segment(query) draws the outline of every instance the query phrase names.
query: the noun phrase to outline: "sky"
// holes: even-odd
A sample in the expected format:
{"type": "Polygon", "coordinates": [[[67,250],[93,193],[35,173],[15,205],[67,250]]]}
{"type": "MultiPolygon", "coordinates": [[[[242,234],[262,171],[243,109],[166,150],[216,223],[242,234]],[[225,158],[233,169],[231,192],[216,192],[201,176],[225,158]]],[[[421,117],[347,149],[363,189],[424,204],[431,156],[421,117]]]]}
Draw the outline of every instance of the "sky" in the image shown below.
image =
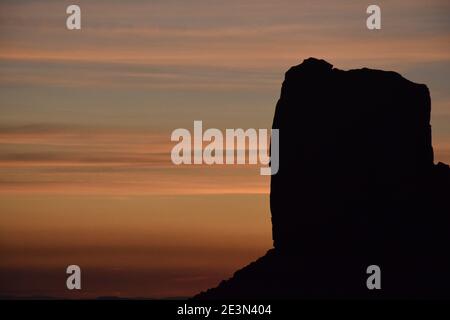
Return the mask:
{"type": "Polygon", "coordinates": [[[171,132],[178,127],[193,130],[193,120],[202,120],[204,128],[270,128],[284,73],[310,56],[325,59],[339,69],[370,68],[396,71],[412,81],[427,84],[431,92],[433,142],[436,161],[450,163],[450,2],[442,0],[376,1],[381,8],[382,30],[371,31],[366,28],[366,3],[359,1],[180,0],[148,1],[131,0],[49,1],[2,0],[0,7],[0,296],[96,297],[101,296],[146,297],[158,298],[190,295],[213,286],[265,252],[272,245],[269,203],[269,178],[260,176],[258,166],[174,166],[170,160],[171,132]],[[76,263],[82,268],[83,290],[75,292],[65,289],[65,267],[76,263]],[[66,30],[66,6],[77,3],[81,9],[81,31],[66,30]]]}

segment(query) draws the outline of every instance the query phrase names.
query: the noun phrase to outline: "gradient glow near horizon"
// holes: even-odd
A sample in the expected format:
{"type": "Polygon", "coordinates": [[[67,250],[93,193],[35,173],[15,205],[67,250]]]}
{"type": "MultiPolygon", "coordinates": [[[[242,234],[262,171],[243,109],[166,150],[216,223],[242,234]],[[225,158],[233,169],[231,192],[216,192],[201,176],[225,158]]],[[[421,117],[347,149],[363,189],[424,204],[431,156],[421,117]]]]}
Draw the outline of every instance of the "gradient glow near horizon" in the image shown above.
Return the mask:
{"type": "Polygon", "coordinates": [[[433,143],[436,161],[450,163],[450,3],[446,1],[377,1],[382,11],[382,30],[372,31],[366,29],[366,9],[369,4],[358,1],[204,1],[44,1],[1,1],[0,9],[0,296],[96,297],[100,296],[155,297],[188,296],[215,285],[234,271],[262,255],[271,245],[269,199],[269,178],[260,176],[258,166],[176,167],[170,162],[170,133],[176,128],[192,128],[193,120],[202,120],[206,128],[270,128],[285,70],[311,56],[324,59],[341,69],[366,67],[397,71],[412,81],[427,84],[432,96],[433,143]],[[81,292],[71,292],[65,289],[65,268],[71,264],[81,265],[83,272],[81,292]],[[69,32],[66,28],[66,7],[77,3],[82,9],[82,30],[69,32]]]}

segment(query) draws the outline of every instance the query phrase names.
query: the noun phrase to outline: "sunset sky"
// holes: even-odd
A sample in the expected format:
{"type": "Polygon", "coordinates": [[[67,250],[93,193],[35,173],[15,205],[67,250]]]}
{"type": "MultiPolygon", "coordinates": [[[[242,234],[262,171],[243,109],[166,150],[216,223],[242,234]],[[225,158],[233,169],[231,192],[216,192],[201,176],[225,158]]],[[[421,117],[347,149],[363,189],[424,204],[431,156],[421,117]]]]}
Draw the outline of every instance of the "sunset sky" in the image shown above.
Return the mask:
{"type": "Polygon", "coordinates": [[[341,69],[366,67],[397,71],[412,81],[427,84],[432,95],[432,123],[435,160],[450,163],[450,2],[445,0],[377,1],[382,11],[382,30],[370,31],[366,28],[367,3],[359,1],[179,0],[121,1],[105,0],[49,1],[1,0],[0,8],[0,296],[96,297],[100,296],[155,297],[188,296],[212,286],[264,253],[272,245],[269,203],[269,178],[259,176],[259,166],[174,166],[170,160],[171,132],[178,127],[193,130],[193,120],[202,120],[205,128],[270,128],[285,70],[311,56],[324,59],[341,69]],[[67,291],[65,268],[71,264],[80,265],[83,275],[81,292],[67,291]],[[66,30],[66,6],[78,3],[82,12],[82,30],[66,30]]]}

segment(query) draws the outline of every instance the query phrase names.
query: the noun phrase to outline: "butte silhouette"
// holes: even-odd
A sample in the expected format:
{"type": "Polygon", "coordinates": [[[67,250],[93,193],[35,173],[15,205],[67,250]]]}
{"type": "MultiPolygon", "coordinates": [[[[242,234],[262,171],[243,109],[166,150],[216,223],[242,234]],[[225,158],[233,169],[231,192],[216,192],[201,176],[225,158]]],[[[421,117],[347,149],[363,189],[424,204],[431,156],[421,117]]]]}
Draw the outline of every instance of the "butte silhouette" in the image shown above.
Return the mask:
{"type": "Polygon", "coordinates": [[[223,281],[216,287],[196,295],[193,299],[372,298],[450,298],[450,204],[450,168],[442,163],[434,164],[430,121],[431,101],[427,85],[413,83],[396,73],[366,68],[346,71],[337,69],[324,60],[310,58],[286,72],[272,126],[280,131],[280,165],[278,173],[271,177],[270,203],[274,247],[263,256],[235,273],[231,279],[223,281]],[[372,264],[381,268],[381,290],[369,290],[366,285],[367,269],[372,264]]]}

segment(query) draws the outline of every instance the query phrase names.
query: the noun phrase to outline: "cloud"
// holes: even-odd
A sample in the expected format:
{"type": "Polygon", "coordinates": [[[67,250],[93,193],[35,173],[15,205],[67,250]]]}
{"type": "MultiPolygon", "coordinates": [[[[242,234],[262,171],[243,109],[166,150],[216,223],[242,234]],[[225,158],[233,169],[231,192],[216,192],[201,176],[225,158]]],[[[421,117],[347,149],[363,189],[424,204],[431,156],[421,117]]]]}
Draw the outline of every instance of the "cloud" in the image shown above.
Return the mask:
{"type": "Polygon", "coordinates": [[[112,194],[116,195],[151,194],[262,194],[268,193],[268,179],[261,178],[257,165],[215,166],[176,166],[171,162],[170,153],[174,143],[170,141],[170,136],[159,133],[154,133],[135,128],[97,128],[69,125],[36,124],[16,126],[6,125],[0,126],[0,172],[2,176],[0,180],[1,194],[112,194]]]}

